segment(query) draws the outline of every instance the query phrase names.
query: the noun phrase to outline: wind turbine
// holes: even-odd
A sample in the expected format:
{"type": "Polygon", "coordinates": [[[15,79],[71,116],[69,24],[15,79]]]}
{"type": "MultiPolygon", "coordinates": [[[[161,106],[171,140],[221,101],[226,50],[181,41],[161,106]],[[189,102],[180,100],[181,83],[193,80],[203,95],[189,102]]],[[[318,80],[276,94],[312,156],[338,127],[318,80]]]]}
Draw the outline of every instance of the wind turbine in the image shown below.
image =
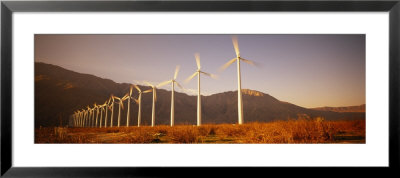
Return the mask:
{"type": "Polygon", "coordinates": [[[197,126],[200,126],[201,124],[201,100],[200,83],[200,75],[201,73],[211,77],[214,78],[216,78],[216,76],[212,74],[207,73],[200,70],[201,68],[200,61],[200,57],[198,53],[196,53],[195,56],[197,67],[197,71],[195,72],[190,76],[186,79],[186,82],[188,82],[197,75],[198,77],[198,88],[197,105],[197,126]]]}
{"type": "Polygon", "coordinates": [[[97,127],[98,123],[99,109],[100,106],[95,104],[96,114],[95,127],[97,127]]]}
{"type": "Polygon", "coordinates": [[[81,125],[80,123],[81,127],[84,127],[84,123],[83,116],[84,112],[83,111],[79,111],[80,115],[80,121],[81,125]]]}
{"type": "Polygon", "coordinates": [[[83,116],[83,120],[84,122],[83,127],[84,127],[88,124],[84,123],[86,122],[86,110],[82,109],[83,116]]]}
{"type": "Polygon", "coordinates": [[[107,115],[109,107],[110,99],[106,101],[104,105],[105,105],[105,120],[104,127],[107,128],[107,115]]]}
{"type": "Polygon", "coordinates": [[[176,80],[179,70],[180,66],[178,66],[180,65],[176,66],[174,77],[172,80],[165,81],[159,84],[157,87],[160,87],[165,85],[171,83],[171,89],[172,87],[171,96],[171,126],[174,126],[174,84],[176,83],[178,87],[182,88],[183,90],[183,88],[176,80]]]}
{"type": "Polygon", "coordinates": [[[95,113],[96,105],[94,105],[92,109],[91,108],[92,112],[91,123],[91,127],[95,127],[95,113]]]}
{"type": "Polygon", "coordinates": [[[252,65],[255,65],[253,61],[248,60],[241,57],[240,55],[237,37],[233,35],[232,40],[236,55],[236,57],[232,59],[223,65],[220,69],[221,71],[225,69],[229,66],[236,61],[237,63],[237,69],[238,87],[238,122],[239,124],[243,124],[244,120],[243,115],[243,103],[242,99],[241,82],[240,63],[240,61],[242,61],[252,65]]]}
{"type": "Polygon", "coordinates": [[[104,104],[99,106],[100,108],[100,118],[99,127],[102,128],[102,124],[103,112],[105,105],[104,104]]]}
{"type": "Polygon", "coordinates": [[[132,84],[130,87],[128,99],[128,103],[127,114],[127,119],[126,126],[129,127],[129,123],[130,109],[130,101],[132,93],[132,88],[133,90],[132,86],[132,84]]]}
{"type": "Polygon", "coordinates": [[[138,127],[140,127],[141,119],[141,101],[142,93],[143,93],[140,88],[136,85],[133,86],[138,90],[138,99],[134,99],[135,101],[138,105],[138,127]]]}
{"type": "Polygon", "coordinates": [[[78,122],[78,127],[81,127],[81,123],[80,112],[78,109],[76,112],[78,121],[77,124],[78,122]]]}
{"type": "Polygon", "coordinates": [[[111,95],[110,99],[111,103],[111,107],[110,105],[111,109],[111,114],[110,123],[110,127],[113,127],[113,114],[115,99],[114,101],[114,97],[115,96],[111,95]]]}
{"type": "Polygon", "coordinates": [[[87,105],[89,115],[88,116],[88,125],[90,128],[91,124],[91,119],[92,113],[93,113],[91,108],[88,106],[87,105]]]}
{"type": "Polygon", "coordinates": [[[118,127],[120,127],[120,121],[121,107],[123,108],[123,101],[127,99],[128,95],[126,94],[125,96],[121,98],[114,96],[114,98],[119,100],[119,106],[118,121],[118,127]]]}
{"type": "Polygon", "coordinates": [[[152,108],[152,127],[154,127],[155,123],[155,110],[156,94],[156,86],[153,85],[147,82],[144,82],[151,87],[153,88],[150,89],[142,92],[145,93],[153,92],[152,108]]]}

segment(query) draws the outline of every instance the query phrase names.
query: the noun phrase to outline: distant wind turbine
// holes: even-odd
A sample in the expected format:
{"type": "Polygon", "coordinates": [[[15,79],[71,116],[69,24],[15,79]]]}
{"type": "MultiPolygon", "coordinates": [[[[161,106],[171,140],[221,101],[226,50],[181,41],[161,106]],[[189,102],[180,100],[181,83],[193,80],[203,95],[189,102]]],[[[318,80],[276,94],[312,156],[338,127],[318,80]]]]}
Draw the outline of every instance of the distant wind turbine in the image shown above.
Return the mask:
{"type": "Polygon", "coordinates": [[[99,110],[100,106],[95,104],[96,111],[96,115],[95,126],[96,128],[98,126],[98,122],[99,110]]]}
{"type": "Polygon", "coordinates": [[[135,101],[138,105],[138,122],[137,124],[139,124],[136,126],[140,127],[141,121],[141,103],[142,93],[143,93],[140,88],[136,85],[133,86],[138,90],[138,99],[134,99],[135,101]]]}
{"type": "Polygon", "coordinates": [[[118,104],[119,102],[119,106],[118,121],[118,127],[120,127],[120,121],[121,107],[123,108],[123,101],[127,99],[128,95],[127,93],[125,96],[121,98],[114,96],[114,98],[119,100],[118,104]]]}
{"type": "Polygon", "coordinates": [[[197,67],[197,71],[195,72],[184,81],[187,82],[188,82],[197,75],[198,77],[198,88],[197,105],[197,126],[200,126],[201,124],[201,100],[200,83],[200,75],[201,73],[211,77],[214,78],[216,78],[216,75],[211,74],[201,71],[200,57],[198,53],[196,53],[195,56],[197,67]]]}
{"type": "Polygon", "coordinates": [[[86,110],[82,109],[83,115],[84,124],[83,127],[85,127],[87,125],[86,120],[87,122],[86,117],[87,113],[86,110]]]}
{"type": "Polygon", "coordinates": [[[103,112],[106,105],[104,104],[102,105],[100,105],[100,118],[99,127],[102,128],[102,124],[103,112]]]}
{"type": "Polygon", "coordinates": [[[104,127],[107,128],[107,115],[109,107],[110,99],[106,101],[104,105],[105,105],[105,120],[104,127]]]}
{"type": "Polygon", "coordinates": [[[132,94],[132,89],[133,89],[131,84],[130,88],[129,93],[127,100],[128,98],[128,101],[127,106],[128,104],[127,111],[127,117],[126,126],[129,127],[129,123],[130,109],[130,105],[131,99],[130,101],[132,94]]]}
{"type": "Polygon", "coordinates": [[[87,105],[89,115],[88,116],[88,127],[91,127],[91,119],[92,113],[93,113],[91,108],[88,106],[87,105]]]}
{"type": "Polygon", "coordinates": [[[171,126],[174,126],[174,84],[176,83],[178,87],[182,88],[183,90],[183,88],[176,80],[179,70],[180,66],[178,66],[180,65],[176,66],[174,77],[172,80],[165,81],[159,84],[157,87],[160,87],[165,85],[171,83],[171,89],[172,87],[171,96],[171,126]]]}
{"type": "Polygon", "coordinates": [[[111,109],[111,114],[110,123],[110,127],[113,127],[113,116],[114,106],[115,102],[114,97],[112,94],[110,99],[111,103],[111,107],[110,105],[111,109]]]}
{"type": "Polygon", "coordinates": [[[156,86],[153,85],[148,82],[144,82],[151,87],[152,87],[152,88],[143,92],[144,93],[154,92],[153,93],[152,108],[152,127],[156,126],[155,125],[155,110],[156,94],[156,86]]]}
{"type": "Polygon", "coordinates": [[[232,59],[221,67],[220,69],[221,71],[225,69],[229,66],[236,61],[237,63],[237,69],[238,87],[238,122],[239,124],[243,124],[244,120],[243,113],[243,103],[242,99],[241,82],[240,63],[240,61],[242,61],[252,65],[255,65],[253,61],[248,60],[241,57],[240,54],[237,37],[233,35],[232,39],[233,45],[236,53],[236,57],[232,59]]]}

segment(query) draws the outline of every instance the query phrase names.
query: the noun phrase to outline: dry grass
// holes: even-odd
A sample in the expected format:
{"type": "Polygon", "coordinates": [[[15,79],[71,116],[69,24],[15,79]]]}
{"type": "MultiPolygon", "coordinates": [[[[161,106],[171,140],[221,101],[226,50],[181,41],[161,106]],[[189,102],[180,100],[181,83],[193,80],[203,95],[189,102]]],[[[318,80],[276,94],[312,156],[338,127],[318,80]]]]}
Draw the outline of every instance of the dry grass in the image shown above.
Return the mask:
{"type": "Polygon", "coordinates": [[[278,121],[267,123],[248,123],[241,125],[228,124],[204,125],[199,127],[190,125],[180,125],[172,127],[163,125],[154,127],[145,126],[141,127],[99,128],[46,128],[36,129],[35,134],[35,143],[365,143],[365,120],[347,121],[325,121],[323,118],[309,119],[302,119],[283,121],[278,121]]]}

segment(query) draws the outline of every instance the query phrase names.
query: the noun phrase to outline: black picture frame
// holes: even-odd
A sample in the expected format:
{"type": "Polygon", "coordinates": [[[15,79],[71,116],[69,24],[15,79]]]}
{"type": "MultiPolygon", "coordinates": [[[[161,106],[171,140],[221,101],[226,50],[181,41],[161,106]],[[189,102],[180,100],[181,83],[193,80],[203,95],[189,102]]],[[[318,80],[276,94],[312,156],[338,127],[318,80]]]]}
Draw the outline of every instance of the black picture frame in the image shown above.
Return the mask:
{"type": "MultiPolygon", "coordinates": [[[[271,11],[321,12],[327,11],[334,12],[340,11],[345,12],[389,12],[389,109],[389,167],[347,168],[341,169],[352,170],[355,176],[362,172],[366,174],[372,171],[396,172],[399,167],[399,137],[400,133],[399,124],[399,104],[400,97],[399,92],[400,50],[399,46],[400,40],[400,1],[328,1],[317,0],[315,1],[1,1],[1,8],[1,175],[8,177],[117,177],[140,176],[165,176],[191,173],[197,176],[211,174],[211,171],[238,175],[242,174],[248,176],[259,173],[265,174],[266,169],[271,172],[271,168],[258,167],[245,170],[241,168],[192,168],[142,167],[123,167],[113,168],[109,167],[59,168],[21,168],[12,166],[12,64],[12,24],[13,12],[113,12],[144,11],[165,12],[178,11],[182,12],[189,11],[271,11]]],[[[310,169],[287,168],[296,169],[296,173],[309,173],[310,169]]],[[[330,175],[340,175],[341,171],[329,170],[330,175]]],[[[280,167],[275,167],[274,172],[288,172],[280,167]]],[[[331,168],[317,168],[321,169],[333,169],[331,168]]]]}

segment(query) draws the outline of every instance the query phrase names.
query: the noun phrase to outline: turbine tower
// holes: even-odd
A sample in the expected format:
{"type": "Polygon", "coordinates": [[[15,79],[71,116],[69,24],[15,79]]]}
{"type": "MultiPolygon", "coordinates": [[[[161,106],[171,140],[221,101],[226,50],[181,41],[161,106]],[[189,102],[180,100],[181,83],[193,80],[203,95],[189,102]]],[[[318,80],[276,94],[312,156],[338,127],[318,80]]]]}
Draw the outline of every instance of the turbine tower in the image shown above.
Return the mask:
{"type": "Polygon", "coordinates": [[[95,123],[95,127],[97,127],[98,123],[99,109],[100,106],[95,104],[96,112],[96,118],[95,123]]]}
{"type": "Polygon", "coordinates": [[[156,86],[153,85],[148,82],[144,82],[149,86],[153,88],[150,89],[142,92],[145,93],[153,92],[152,108],[152,122],[151,126],[154,127],[155,125],[155,110],[156,94],[156,86]]]}
{"type": "Polygon", "coordinates": [[[105,120],[104,127],[107,128],[107,121],[108,111],[109,107],[110,99],[106,101],[104,105],[105,105],[105,120]]]}
{"type": "Polygon", "coordinates": [[[112,94],[110,99],[111,103],[111,107],[110,105],[111,112],[110,125],[110,127],[113,127],[113,116],[114,106],[115,102],[114,97],[112,94]]]}
{"type": "Polygon", "coordinates": [[[138,122],[137,124],[139,124],[136,126],[140,127],[141,121],[141,101],[142,93],[143,93],[140,88],[136,85],[133,86],[138,90],[138,99],[134,99],[135,101],[138,105],[138,122]]]}
{"type": "Polygon", "coordinates": [[[157,87],[160,87],[165,85],[171,83],[171,89],[172,87],[171,96],[171,126],[174,126],[174,84],[176,83],[178,87],[182,88],[183,90],[183,88],[176,80],[179,70],[180,66],[178,66],[180,65],[176,66],[174,77],[172,80],[165,81],[159,84],[157,87]]]}
{"type": "Polygon", "coordinates": [[[127,106],[128,104],[127,113],[127,117],[126,126],[129,127],[129,123],[130,109],[130,101],[132,93],[132,89],[133,89],[131,84],[129,92],[128,101],[127,106]]]}
{"type": "Polygon", "coordinates": [[[100,123],[99,121],[99,127],[102,128],[102,124],[103,112],[105,105],[105,104],[99,106],[100,108],[100,121],[99,119],[100,123]]]}
{"type": "Polygon", "coordinates": [[[232,59],[225,64],[220,68],[220,70],[224,70],[225,69],[229,66],[236,61],[237,63],[237,69],[238,87],[238,122],[239,124],[243,124],[244,120],[243,113],[243,103],[242,99],[241,82],[240,62],[241,61],[242,61],[252,65],[255,65],[253,61],[248,60],[241,57],[240,55],[237,37],[233,35],[232,40],[236,55],[236,57],[232,59]]]}
{"type": "Polygon", "coordinates": [[[123,110],[123,101],[127,99],[128,95],[127,93],[125,96],[121,98],[117,97],[114,96],[114,98],[119,100],[118,104],[119,102],[119,106],[118,121],[118,127],[120,127],[120,122],[121,108],[121,106],[123,110]]]}
{"type": "Polygon", "coordinates": [[[187,82],[188,82],[197,75],[198,77],[198,88],[197,105],[197,126],[200,126],[201,124],[202,119],[200,118],[202,117],[201,112],[201,100],[200,83],[200,75],[201,73],[211,77],[214,78],[216,78],[216,76],[212,74],[207,73],[200,70],[201,69],[200,58],[199,54],[197,53],[196,52],[195,56],[197,67],[197,71],[195,72],[184,81],[187,82]]]}

